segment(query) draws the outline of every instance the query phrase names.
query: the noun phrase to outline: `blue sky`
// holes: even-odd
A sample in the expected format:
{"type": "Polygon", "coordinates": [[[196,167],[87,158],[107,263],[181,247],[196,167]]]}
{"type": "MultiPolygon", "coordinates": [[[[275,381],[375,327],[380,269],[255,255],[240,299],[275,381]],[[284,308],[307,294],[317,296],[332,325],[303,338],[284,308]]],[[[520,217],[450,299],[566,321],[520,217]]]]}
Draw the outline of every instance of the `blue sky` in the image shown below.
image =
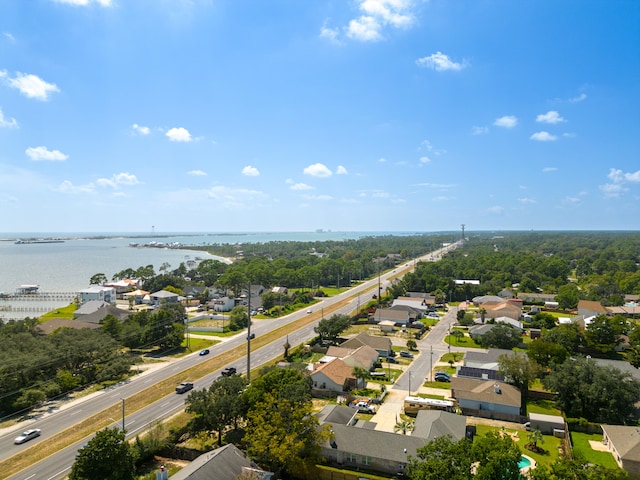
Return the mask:
{"type": "Polygon", "coordinates": [[[311,231],[317,229],[356,231],[408,231],[473,230],[639,229],[640,209],[640,2],[627,0],[1,0],[0,9],[0,231],[115,232],[171,231],[311,231]]]}

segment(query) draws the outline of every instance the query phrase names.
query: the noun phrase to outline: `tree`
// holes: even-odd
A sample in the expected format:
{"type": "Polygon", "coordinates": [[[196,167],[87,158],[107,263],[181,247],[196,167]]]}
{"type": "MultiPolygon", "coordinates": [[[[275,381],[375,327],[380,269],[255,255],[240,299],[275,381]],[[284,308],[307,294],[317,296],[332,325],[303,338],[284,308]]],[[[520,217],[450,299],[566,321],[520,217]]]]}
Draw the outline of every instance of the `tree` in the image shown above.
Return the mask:
{"type": "Polygon", "coordinates": [[[242,393],[246,387],[247,383],[245,378],[238,375],[222,376],[212,383],[209,389],[196,390],[189,394],[186,401],[186,412],[195,414],[194,418],[190,421],[189,430],[194,433],[204,431],[217,433],[218,446],[222,446],[222,436],[225,429],[231,426],[236,427],[238,420],[243,415],[244,407],[242,393]]]}
{"type": "Polygon", "coordinates": [[[93,275],[90,280],[90,285],[101,285],[106,284],[108,280],[105,274],[103,273],[98,273],[94,275],[93,275]]]}
{"type": "Polygon", "coordinates": [[[612,367],[604,367],[597,364],[594,360],[582,357],[568,359],[542,380],[546,389],[557,392],[557,406],[570,417],[578,418],[582,417],[592,421],[623,425],[635,410],[634,404],[640,400],[640,383],[634,380],[631,375],[612,367]]]}
{"type": "Polygon", "coordinates": [[[497,479],[506,480],[520,480],[520,474],[518,463],[521,457],[521,452],[517,444],[512,440],[510,436],[503,436],[500,432],[494,431],[486,434],[475,439],[471,449],[471,456],[476,465],[476,473],[473,477],[474,480],[493,480],[497,479]]]}
{"type": "Polygon", "coordinates": [[[540,370],[539,366],[534,362],[530,361],[528,357],[520,353],[515,352],[511,354],[503,354],[498,357],[499,372],[504,376],[506,381],[520,390],[521,394],[521,413],[525,416],[528,394],[528,390],[530,386],[537,377],[540,370]]]}
{"type": "Polygon", "coordinates": [[[615,348],[620,342],[621,340],[616,331],[616,326],[611,319],[604,315],[598,315],[588,324],[585,330],[585,337],[587,344],[587,346],[601,353],[605,354],[613,352],[615,348]]]}
{"type": "Polygon", "coordinates": [[[285,398],[295,403],[302,405],[311,399],[311,390],[312,382],[311,378],[303,373],[291,368],[277,368],[274,367],[262,372],[260,376],[252,381],[243,394],[247,410],[251,410],[268,395],[278,398],[285,398]]]}
{"type": "Polygon", "coordinates": [[[560,457],[549,467],[539,463],[537,467],[529,471],[529,478],[532,480],[624,480],[628,478],[627,472],[618,468],[608,468],[595,464],[587,462],[579,452],[574,451],[571,458],[560,457]]]}
{"type": "Polygon", "coordinates": [[[414,422],[413,422],[409,420],[401,420],[395,424],[394,428],[394,432],[396,433],[401,432],[404,436],[408,432],[412,432],[414,428],[414,422]]]}
{"type": "Polygon", "coordinates": [[[464,337],[464,333],[460,330],[458,329],[454,329],[451,333],[451,334],[456,340],[456,344],[458,343],[460,339],[464,337]]]}
{"type": "Polygon", "coordinates": [[[243,329],[247,328],[249,320],[248,312],[246,307],[242,306],[237,306],[232,309],[230,313],[230,319],[229,326],[230,330],[234,331],[243,329]]]}
{"type": "Polygon", "coordinates": [[[565,310],[570,309],[575,309],[577,306],[580,299],[580,293],[577,285],[573,284],[567,284],[560,287],[556,296],[556,300],[560,308],[565,310]]]}
{"type": "Polygon", "coordinates": [[[349,318],[347,315],[335,314],[326,319],[321,319],[317,326],[313,329],[323,340],[327,340],[332,342],[344,331],[349,328],[350,324],[349,318]]]}
{"type": "Polygon", "coordinates": [[[528,358],[542,367],[548,368],[556,364],[561,364],[569,357],[569,353],[563,345],[543,340],[544,339],[535,339],[528,346],[527,354],[528,358]]]}
{"type": "Polygon", "coordinates": [[[274,472],[277,478],[283,472],[299,471],[308,465],[313,465],[319,460],[320,448],[320,443],[328,435],[328,431],[319,429],[318,419],[313,413],[311,401],[307,401],[302,404],[268,393],[248,413],[245,440],[248,447],[247,452],[252,459],[274,472]]]}
{"type": "Polygon", "coordinates": [[[483,347],[488,348],[512,349],[520,344],[522,340],[521,337],[521,330],[513,327],[510,324],[498,323],[490,330],[483,335],[479,342],[483,347]]]}
{"type": "Polygon", "coordinates": [[[564,347],[570,354],[577,353],[580,347],[583,343],[583,337],[582,333],[577,325],[573,323],[569,324],[563,324],[549,330],[545,330],[542,332],[541,339],[546,342],[555,343],[564,347]]]}
{"type": "Polygon", "coordinates": [[[357,366],[355,366],[352,371],[352,375],[358,380],[357,385],[361,385],[365,384],[366,380],[371,377],[369,370],[365,368],[357,366]]]}
{"type": "Polygon", "coordinates": [[[69,476],[69,480],[134,480],[134,461],[130,446],[125,437],[125,433],[117,428],[112,429],[108,428],[97,432],[95,436],[78,452],[69,476]]]}
{"type": "Polygon", "coordinates": [[[406,343],[407,348],[412,351],[416,349],[417,347],[417,343],[415,340],[411,339],[408,339],[406,343]]]}
{"type": "Polygon", "coordinates": [[[531,450],[538,452],[538,443],[544,444],[544,437],[540,430],[536,429],[530,431],[527,436],[528,443],[527,447],[531,450]]]}
{"type": "Polygon", "coordinates": [[[412,480],[469,480],[473,479],[471,471],[473,462],[470,455],[471,445],[465,438],[455,443],[449,436],[440,436],[418,449],[416,457],[411,457],[406,469],[408,478],[412,480]]]}

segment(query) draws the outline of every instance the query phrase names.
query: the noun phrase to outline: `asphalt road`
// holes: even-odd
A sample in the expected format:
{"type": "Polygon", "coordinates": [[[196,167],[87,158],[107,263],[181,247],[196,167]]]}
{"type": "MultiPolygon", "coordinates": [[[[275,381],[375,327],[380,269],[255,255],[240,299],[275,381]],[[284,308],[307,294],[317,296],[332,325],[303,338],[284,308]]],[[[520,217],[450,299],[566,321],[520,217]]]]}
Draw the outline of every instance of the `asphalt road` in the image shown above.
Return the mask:
{"type": "MultiPolygon", "coordinates": [[[[124,397],[126,410],[126,397],[205,360],[195,353],[170,363],[165,367],[104,390],[70,406],[43,416],[28,424],[21,424],[19,430],[3,433],[0,437],[0,460],[6,459],[26,448],[36,447],[53,435],[66,429],[81,421],[115,405],[121,405],[124,397]],[[40,428],[43,435],[23,445],[14,445],[13,440],[19,432],[28,428],[40,428]]],[[[87,437],[9,478],[13,480],[47,480],[62,479],[68,474],[77,452],[91,437],[87,437]]],[[[171,394],[124,418],[128,437],[133,437],[155,422],[184,408],[185,395],[171,394]]],[[[361,304],[368,302],[377,291],[378,278],[374,278],[337,296],[325,299],[313,306],[315,316],[320,308],[332,313],[350,314],[361,304]],[[338,311],[330,309],[333,305],[351,297],[349,304],[338,311]]],[[[295,321],[309,314],[302,311],[275,320],[253,321],[252,332],[257,336],[287,324],[292,324],[288,336],[290,345],[298,345],[316,336],[313,330],[321,318],[311,324],[301,328],[295,328],[295,321]]],[[[254,368],[282,355],[285,336],[251,353],[251,367],[254,368]]],[[[244,332],[210,348],[210,358],[246,342],[246,333],[244,332]]],[[[412,270],[414,262],[410,262],[391,271],[380,275],[380,280],[383,291],[388,285],[389,279],[412,270]]],[[[228,365],[219,365],[219,368],[206,377],[194,381],[196,389],[208,387],[220,374],[220,370],[228,365]]],[[[417,377],[423,365],[425,355],[420,355],[409,369],[417,377]]],[[[246,372],[246,356],[229,365],[236,367],[239,373],[246,372]]],[[[418,260],[438,260],[441,254],[439,250],[418,260]]],[[[438,326],[446,323],[441,320],[427,337],[431,339],[438,326]]],[[[121,419],[110,419],[113,426],[120,425],[121,419]]],[[[398,381],[402,382],[408,377],[406,373],[398,381]]],[[[0,478],[5,478],[0,471],[0,478]]]]}

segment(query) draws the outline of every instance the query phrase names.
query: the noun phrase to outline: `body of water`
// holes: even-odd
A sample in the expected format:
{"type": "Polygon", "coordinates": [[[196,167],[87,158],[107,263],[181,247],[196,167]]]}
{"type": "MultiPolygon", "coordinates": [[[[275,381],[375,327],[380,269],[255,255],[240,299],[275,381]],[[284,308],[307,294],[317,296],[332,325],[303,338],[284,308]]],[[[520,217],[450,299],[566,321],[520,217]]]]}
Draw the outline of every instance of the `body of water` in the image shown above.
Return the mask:
{"type": "MultiPolygon", "coordinates": [[[[190,260],[210,258],[219,258],[208,254],[192,250],[160,248],[136,248],[129,246],[132,242],[143,244],[155,241],[166,243],[178,242],[184,245],[199,246],[221,244],[263,243],[274,241],[313,241],[355,239],[365,236],[396,235],[409,235],[409,233],[373,232],[309,232],[255,233],[155,233],[125,233],[19,233],[0,233],[0,291],[11,295],[22,285],[39,285],[39,292],[76,292],[89,286],[90,277],[98,273],[104,273],[109,280],[116,273],[128,268],[136,269],[141,266],[152,265],[157,273],[161,265],[166,262],[174,269],[190,260]],[[19,240],[28,241],[53,238],[64,239],[62,243],[14,243],[19,240]]],[[[0,318],[22,318],[26,316],[37,316],[35,314],[0,311],[0,318]]],[[[6,301],[0,301],[0,309],[7,306],[6,301]]],[[[32,305],[21,302],[20,307],[32,305]]]]}

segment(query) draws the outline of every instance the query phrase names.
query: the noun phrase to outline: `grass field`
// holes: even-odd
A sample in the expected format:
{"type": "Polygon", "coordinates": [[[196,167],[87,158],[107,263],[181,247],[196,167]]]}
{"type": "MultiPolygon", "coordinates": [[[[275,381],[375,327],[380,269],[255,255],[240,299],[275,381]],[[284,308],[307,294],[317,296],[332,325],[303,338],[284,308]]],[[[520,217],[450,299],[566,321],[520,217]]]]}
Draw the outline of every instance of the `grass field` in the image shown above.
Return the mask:
{"type": "Polygon", "coordinates": [[[588,462],[600,465],[609,468],[619,468],[611,453],[606,451],[598,451],[593,449],[588,441],[602,442],[603,434],[591,434],[575,432],[571,432],[571,437],[573,445],[573,450],[576,452],[580,452],[588,462]]]}

